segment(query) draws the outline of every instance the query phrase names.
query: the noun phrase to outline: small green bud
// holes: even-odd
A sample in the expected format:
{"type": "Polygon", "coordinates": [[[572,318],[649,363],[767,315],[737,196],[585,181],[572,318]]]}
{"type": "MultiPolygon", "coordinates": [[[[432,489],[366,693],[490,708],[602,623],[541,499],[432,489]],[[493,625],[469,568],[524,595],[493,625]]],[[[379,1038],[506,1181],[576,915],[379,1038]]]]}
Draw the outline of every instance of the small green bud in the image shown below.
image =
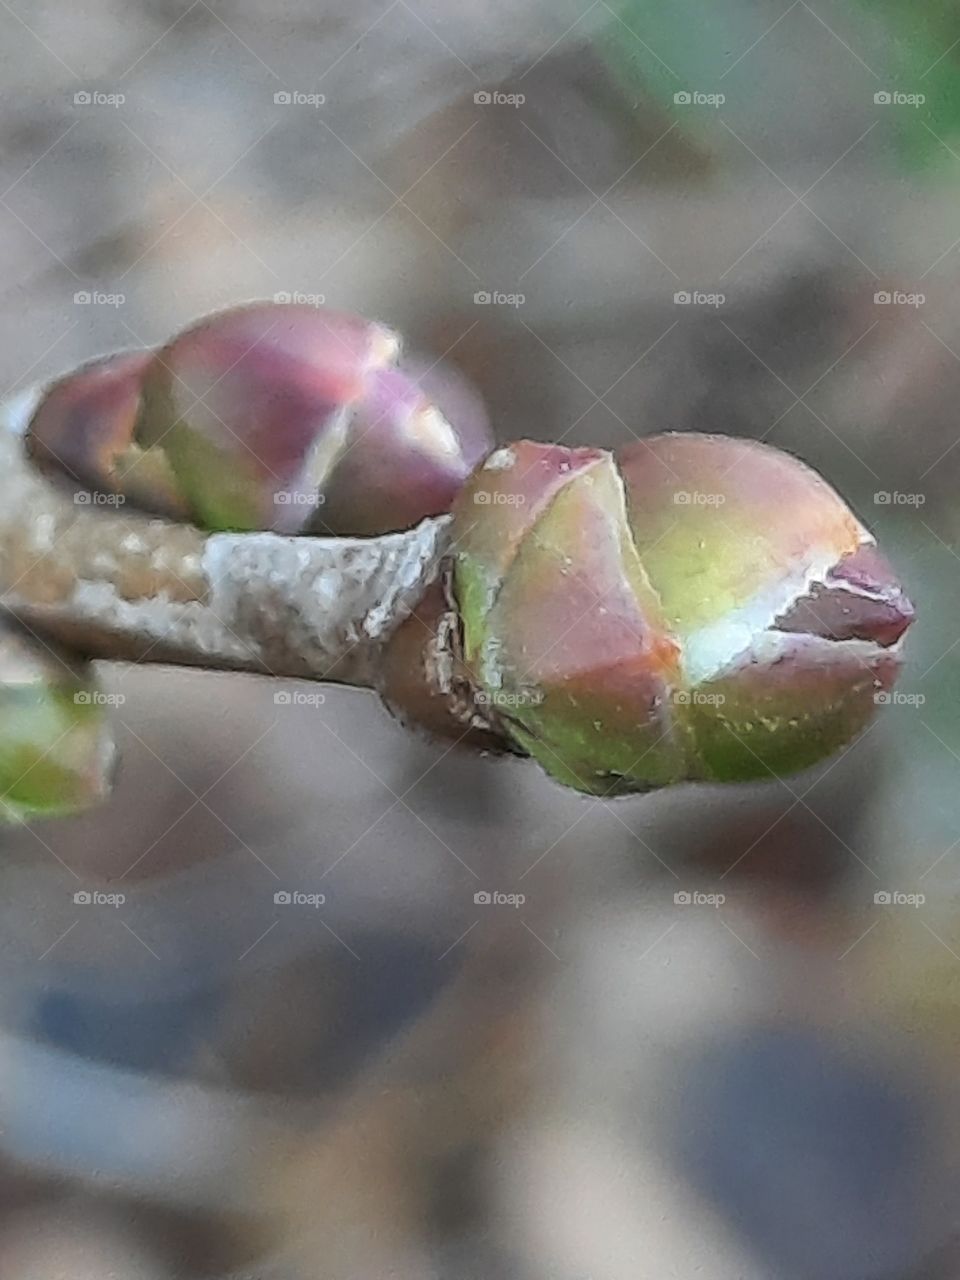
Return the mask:
{"type": "Polygon", "coordinates": [[[914,614],[888,565],[845,503],[817,474],[789,455],[755,442],[689,433],[649,437],[618,454],[524,442],[498,450],[471,476],[454,506],[454,588],[462,619],[464,658],[486,715],[554,777],[580,790],[600,794],[643,790],[685,780],[744,781],[805,768],[837,750],[863,728],[899,671],[901,639],[914,614]]]}
{"type": "Polygon", "coordinates": [[[17,631],[0,630],[0,818],[23,820],[38,816],[58,816],[101,801],[109,793],[114,761],[114,748],[103,701],[85,669],[70,660],[58,658],[17,631]]]}

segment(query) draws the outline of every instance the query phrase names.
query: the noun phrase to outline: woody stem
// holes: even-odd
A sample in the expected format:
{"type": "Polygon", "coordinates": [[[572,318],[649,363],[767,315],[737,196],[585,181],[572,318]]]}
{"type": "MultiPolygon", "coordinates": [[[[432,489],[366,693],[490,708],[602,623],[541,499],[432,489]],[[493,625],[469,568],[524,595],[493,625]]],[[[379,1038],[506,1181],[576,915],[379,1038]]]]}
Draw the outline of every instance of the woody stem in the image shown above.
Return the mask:
{"type": "Polygon", "coordinates": [[[212,534],[121,508],[115,495],[92,494],[71,482],[42,473],[30,460],[23,445],[26,428],[45,387],[23,392],[0,406],[0,607],[19,618],[38,638],[58,642],[85,656],[238,670],[370,686],[376,682],[383,646],[437,576],[448,539],[449,517],[430,519],[407,531],[373,538],[285,537],[270,533],[212,534]]]}

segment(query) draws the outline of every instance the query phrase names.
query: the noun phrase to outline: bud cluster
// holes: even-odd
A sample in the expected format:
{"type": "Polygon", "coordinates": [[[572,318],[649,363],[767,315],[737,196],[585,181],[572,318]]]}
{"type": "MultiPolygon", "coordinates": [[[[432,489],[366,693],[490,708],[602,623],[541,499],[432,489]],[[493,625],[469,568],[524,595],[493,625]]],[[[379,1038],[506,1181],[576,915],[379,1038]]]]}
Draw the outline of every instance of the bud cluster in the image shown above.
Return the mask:
{"type": "MultiPolygon", "coordinates": [[[[692,433],[646,436],[617,453],[524,441],[490,452],[490,428],[479,400],[458,376],[402,356],[397,334],[375,321],[299,303],[247,305],[203,319],[157,351],[122,354],[85,366],[50,389],[31,420],[28,445],[39,464],[67,471],[88,486],[91,503],[113,493],[151,511],[216,530],[373,535],[403,529],[452,509],[449,551],[381,649],[379,685],[387,703],[414,722],[474,746],[532,755],[554,779],[591,794],[629,793],[691,780],[742,781],[790,773],[814,764],[849,742],[892,695],[913,610],[889,564],[846,504],[816,473],[791,456],[753,441],[692,433]]],[[[73,685],[66,698],[45,673],[30,689],[47,728],[68,728],[66,750],[83,724],[95,744],[103,698],[73,685]]],[[[33,756],[26,749],[10,759],[5,793],[13,796],[16,769],[39,783],[61,759],[59,746],[33,756]]],[[[275,703],[323,705],[323,695],[280,693],[275,703]]],[[[83,793],[97,789],[76,762],[71,767],[83,793]]]]}
{"type": "Polygon", "coordinates": [[[119,354],[87,365],[56,384],[43,399],[30,425],[29,442],[35,460],[84,482],[99,502],[129,500],[142,508],[212,529],[372,535],[402,529],[447,510],[460,486],[491,445],[483,403],[463,380],[448,368],[402,357],[399,337],[384,325],[320,306],[258,303],[211,315],[174,338],[159,351],[119,354]]]}

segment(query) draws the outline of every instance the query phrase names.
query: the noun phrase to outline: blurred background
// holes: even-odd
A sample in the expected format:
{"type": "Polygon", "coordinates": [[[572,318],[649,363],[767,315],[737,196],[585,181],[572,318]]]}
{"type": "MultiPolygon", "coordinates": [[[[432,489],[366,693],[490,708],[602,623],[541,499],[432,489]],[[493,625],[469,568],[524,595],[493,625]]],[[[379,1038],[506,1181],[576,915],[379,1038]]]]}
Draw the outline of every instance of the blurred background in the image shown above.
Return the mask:
{"type": "Polygon", "coordinates": [[[808,460],[850,499],[899,569],[920,612],[899,697],[855,745],[814,772],[745,788],[688,787],[614,803],[566,794],[527,763],[474,758],[408,737],[367,693],[270,683],[253,678],[110,667],[124,769],[114,801],[83,818],[4,831],[0,896],[0,1276],[55,1277],[475,1280],[942,1280],[960,1275],[960,1143],[956,1064],[960,1040],[960,640],[956,622],[960,567],[960,289],[960,11],[941,0],[714,0],[486,0],[84,0],[0,0],[0,379],[4,396],[104,351],[157,344],[199,313],[253,297],[318,301],[380,317],[466,373],[489,401],[499,435],[612,445],[664,429],[715,430],[763,438],[808,460]]]}

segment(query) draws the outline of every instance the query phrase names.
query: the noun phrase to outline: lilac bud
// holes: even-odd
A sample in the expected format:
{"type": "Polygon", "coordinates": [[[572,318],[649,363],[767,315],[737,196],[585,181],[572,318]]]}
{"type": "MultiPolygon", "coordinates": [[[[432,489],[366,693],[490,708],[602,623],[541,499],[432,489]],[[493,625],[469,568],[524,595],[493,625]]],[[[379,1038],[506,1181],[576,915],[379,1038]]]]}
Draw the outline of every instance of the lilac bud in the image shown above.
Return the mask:
{"type": "Polygon", "coordinates": [[[834,752],[863,728],[898,674],[902,639],[914,613],[891,569],[851,511],[818,475],[794,458],[755,442],[689,433],[653,436],[619,454],[522,442],[492,454],[465,485],[454,507],[455,591],[463,622],[464,659],[490,719],[553,776],[581,790],[597,793],[640,790],[685,780],[744,780],[800,770],[834,752]]]}
{"type": "Polygon", "coordinates": [[[41,402],[29,426],[28,445],[35,461],[45,468],[64,471],[90,489],[122,495],[134,503],[167,516],[184,519],[188,513],[164,453],[155,449],[142,450],[132,439],[139,403],[141,382],[150,359],[149,352],[116,353],[89,363],[54,384],[41,402]]]}
{"type": "Polygon", "coordinates": [[[427,516],[447,512],[462,484],[493,445],[486,412],[478,395],[452,370],[404,360],[400,367],[372,372],[353,413],[348,439],[323,490],[324,501],[314,527],[345,535],[373,535],[414,525],[427,516]]]}
{"type": "Polygon", "coordinates": [[[84,670],[74,662],[58,658],[19,632],[5,629],[0,632],[0,817],[19,820],[39,815],[53,816],[82,808],[103,799],[109,791],[114,761],[114,749],[100,695],[84,670]]]}
{"type": "MultiPolygon", "coordinates": [[[[195,520],[207,528],[245,530],[268,528],[284,532],[379,533],[402,528],[447,509],[457,488],[488,447],[486,420],[473,402],[463,431],[449,422],[431,399],[431,378],[418,382],[415,370],[397,366],[401,343],[392,331],[377,323],[333,310],[297,305],[254,304],[212,316],[175,338],[152,359],[144,375],[136,438],[140,446],[163,449],[195,520]]],[[[450,403],[469,402],[469,392],[450,395],[450,403]]]]}

